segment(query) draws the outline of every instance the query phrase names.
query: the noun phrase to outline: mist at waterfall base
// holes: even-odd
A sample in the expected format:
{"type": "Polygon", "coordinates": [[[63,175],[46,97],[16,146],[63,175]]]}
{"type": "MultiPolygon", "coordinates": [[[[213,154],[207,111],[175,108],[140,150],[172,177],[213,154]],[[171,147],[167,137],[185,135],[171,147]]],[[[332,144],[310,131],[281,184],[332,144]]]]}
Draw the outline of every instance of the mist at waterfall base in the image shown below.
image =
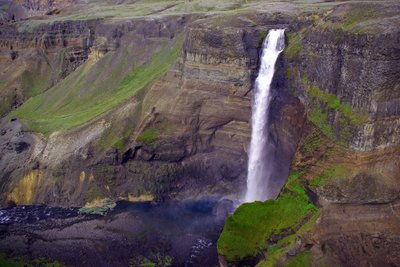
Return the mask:
{"type": "Polygon", "coordinates": [[[261,64],[258,76],[255,83],[255,92],[252,105],[252,130],[249,154],[247,186],[247,190],[245,198],[245,202],[264,201],[273,197],[270,192],[271,178],[272,173],[271,168],[272,160],[269,155],[267,147],[268,145],[268,120],[271,98],[271,85],[275,71],[275,65],[279,55],[284,50],[284,29],[274,29],[269,31],[268,35],[263,44],[263,49],[261,59],[261,64]]]}

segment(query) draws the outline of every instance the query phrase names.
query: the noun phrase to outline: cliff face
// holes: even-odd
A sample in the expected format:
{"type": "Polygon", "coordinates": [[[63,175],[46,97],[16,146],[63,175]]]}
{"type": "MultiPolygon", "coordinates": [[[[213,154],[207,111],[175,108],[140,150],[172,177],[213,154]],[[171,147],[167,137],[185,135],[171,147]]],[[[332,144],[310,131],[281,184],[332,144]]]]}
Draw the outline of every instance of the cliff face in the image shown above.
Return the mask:
{"type": "MultiPolygon", "coordinates": [[[[298,97],[304,106],[306,119],[299,132],[301,139],[291,166],[292,175],[277,200],[265,203],[265,207],[260,207],[256,204],[243,205],[227,222],[218,245],[222,265],[239,266],[258,263],[258,266],[267,266],[303,263],[312,266],[328,265],[363,266],[398,265],[398,210],[399,148],[398,102],[399,84],[399,31],[389,23],[384,29],[367,22],[354,21],[354,6],[342,5],[324,15],[299,17],[297,21],[290,24],[287,36],[288,45],[284,53],[283,67],[286,72],[282,79],[283,87],[290,95],[298,97]],[[251,223],[247,221],[246,214],[257,214],[251,223]],[[276,219],[269,223],[271,215],[276,219]]],[[[379,14],[383,11],[376,6],[363,7],[379,14]]],[[[390,19],[392,10],[387,9],[387,14],[390,19]]]]}
{"type": "Polygon", "coordinates": [[[29,98],[37,95],[45,91],[72,72],[88,58],[91,41],[91,27],[93,30],[94,22],[88,21],[79,21],[75,22],[71,22],[48,24],[44,24],[32,29],[26,28],[22,28],[15,24],[3,25],[0,32],[0,61],[3,68],[0,74],[0,85],[1,89],[0,96],[1,105],[0,112],[3,115],[12,109],[19,106],[29,98]]]}
{"type": "MultiPolygon", "coordinates": [[[[115,25],[93,22],[90,29],[79,22],[66,22],[66,28],[70,23],[82,32],[71,30],[83,43],[85,55],[81,60],[76,60],[78,69],[60,83],[46,91],[46,97],[55,100],[39,104],[43,109],[43,115],[37,122],[46,118],[56,118],[52,115],[46,116],[54,103],[54,112],[72,111],[90,108],[95,113],[83,118],[84,121],[93,120],[77,129],[55,133],[47,137],[22,131],[19,121],[8,122],[4,119],[2,139],[5,151],[1,164],[5,177],[2,189],[13,188],[5,199],[19,203],[53,203],[57,205],[82,205],[86,202],[105,197],[119,198],[141,193],[141,188],[145,187],[143,195],[163,191],[144,179],[152,165],[147,160],[129,165],[122,166],[123,154],[129,148],[109,149],[121,139],[126,143],[130,134],[146,114],[141,110],[142,106],[139,102],[143,97],[144,93],[128,101],[122,99],[123,103],[106,114],[96,118],[96,114],[100,114],[105,111],[98,111],[97,101],[92,103],[89,99],[108,98],[103,101],[112,100],[107,91],[113,90],[118,86],[128,94],[132,83],[129,74],[140,79],[145,86],[149,75],[154,78],[162,64],[158,61],[159,66],[151,67],[139,73],[140,65],[154,64],[150,61],[157,60],[171,61],[163,55],[169,55],[170,44],[182,43],[182,31],[186,19],[179,17],[173,17],[155,21],[140,20],[115,25]],[[26,183],[24,177],[30,173],[35,168],[42,178],[25,186],[18,186],[26,183]],[[136,179],[127,180],[126,176],[130,173],[129,168],[138,172],[136,179]],[[27,139],[23,150],[14,150],[23,139],[27,139]],[[67,98],[58,103],[60,94],[67,98]],[[22,161],[26,167],[16,168],[22,161]],[[11,158],[21,158],[18,163],[11,158]],[[137,50],[132,53],[132,46],[137,50]],[[71,179],[63,179],[67,177],[76,177],[71,179]],[[100,177],[99,181],[94,179],[100,177]]],[[[170,158],[161,168],[155,175],[158,180],[174,178],[179,168],[170,158]]],[[[59,41],[56,36],[52,36],[50,43],[56,52],[59,41]]],[[[38,27],[30,36],[40,35],[43,27],[38,27]]],[[[121,97],[113,99],[110,105],[116,106],[121,97]]],[[[66,127],[66,122],[56,122],[62,127],[66,127]]],[[[46,125],[54,131],[55,127],[47,123],[46,125]]],[[[80,42],[72,48],[78,50],[80,42]]],[[[75,114],[63,117],[75,118],[75,114]]],[[[42,101],[40,96],[32,99],[42,101]]],[[[64,28],[56,25],[52,26],[58,29],[64,28]]],[[[34,114],[39,112],[36,105],[34,114]]],[[[73,121],[74,125],[82,121],[73,121]]]]}
{"type": "MultiPolygon", "coordinates": [[[[323,141],[312,132],[306,131],[301,145],[293,164],[295,171],[306,167],[305,176],[309,182],[311,190],[315,193],[322,212],[314,230],[302,240],[304,246],[312,246],[311,251],[315,258],[324,259],[331,264],[338,263],[348,266],[357,266],[399,264],[398,252],[398,213],[396,208],[400,189],[397,182],[399,177],[399,104],[399,31],[389,26],[383,30],[370,28],[350,31],[334,29],[325,29],[317,22],[317,26],[300,35],[302,48],[298,60],[304,62],[297,75],[302,78],[302,86],[308,108],[308,118],[326,135],[329,130],[336,140],[335,144],[323,141]],[[336,109],[330,100],[323,100],[324,95],[319,90],[328,91],[336,96],[341,103],[336,109]],[[346,120],[346,112],[341,105],[347,105],[353,109],[353,117],[346,120]],[[315,110],[325,115],[326,124],[313,117],[315,110]],[[337,146],[337,142],[347,144],[348,148],[337,146]],[[327,108],[323,105],[333,105],[327,108]]],[[[334,12],[326,18],[324,24],[335,16],[334,12]]],[[[337,8],[336,13],[341,14],[344,8],[337,8]]]]}
{"type": "MultiPolygon", "coordinates": [[[[254,23],[233,18],[224,25],[223,30],[217,30],[212,26],[219,21],[200,20],[186,28],[185,40],[180,58],[168,71],[144,91],[108,114],[96,119],[88,125],[62,133],[54,133],[47,139],[23,132],[19,122],[11,122],[3,125],[8,134],[3,136],[5,146],[17,147],[22,136],[27,139],[24,153],[11,149],[3,159],[3,172],[8,173],[2,190],[9,191],[3,200],[19,203],[48,203],[54,205],[80,205],[98,198],[134,198],[143,195],[159,198],[194,198],[206,195],[216,197],[227,195],[237,198],[243,193],[246,172],[247,150],[250,133],[249,120],[251,116],[251,90],[258,64],[259,50],[262,40],[259,35],[269,30],[272,24],[283,26],[289,22],[288,18],[269,18],[255,16],[257,28],[254,23]],[[40,186],[21,187],[33,166],[41,173],[40,186]],[[27,168],[17,169],[10,159],[19,156],[27,168]],[[27,194],[26,189],[34,192],[30,198],[21,197],[27,194]],[[25,160],[19,153],[26,154],[25,160]]],[[[107,57],[107,51],[113,53],[111,62],[121,61],[130,41],[138,47],[148,46],[158,37],[162,45],[167,38],[173,40],[181,37],[180,33],[189,19],[172,17],[160,22],[140,21],[113,26],[100,23],[92,27],[93,45],[88,51],[89,63],[93,54],[100,53],[100,61],[93,64],[101,66],[107,57]]],[[[277,195],[286,178],[291,159],[299,137],[295,134],[298,130],[299,122],[284,119],[297,111],[298,101],[283,92],[278,98],[273,120],[276,129],[271,132],[275,140],[270,149],[276,156],[275,170],[277,178],[274,187],[277,195]]],[[[147,63],[152,54],[146,54],[141,60],[147,63]]],[[[106,73],[117,66],[111,66],[106,73]]]]}
{"type": "MultiPolygon", "coordinates": [[[[221,264],[240,265],[261,260],[260,264],[279,264],[296,259],[295,255],[312,255],[317,264],[354,266],[399,264],[398,233],[399,156],[400,108],[400,53],[397,9],[399,4],[386,3],[363,5],[359,14],[359,6],[352,4],[314,8],[295,17],[288,13],[203,14],[160,16],[164,9],[157,10],[157,15],[124,20],[99,19],[35,23],[29,27],[23,22],[11,22],[0,26],[0,63],[5,67],[0,73],[1,113],[5,114],[15,109],[2,119],[0,137],[0,197],[2,204],[45,204],[57,206],[79,206],[101,199],[153,200],[222,197],[240,198],[245,188],[250,127],[252,90],[259,63],[260,47],[267,31],[273,28],[286,28],[287,46],[279,59],[272,87],[273,95],[270,115],[269,148],[273,161],[274,182],[271,186],[278,199],[267,203],[257,214],[269,209],[277,219],[274,229],[282,226],[278,213],[273,213],[275,205],[285,212],[305,202],[281,220],[293,219],[293,225],[272,233],[257,236],[256,250],[246,255],[239,245],[239,256],[231,252],[229,245],[220,244],[221,264]],[[289,166],[292,174],[288,184],[281,190],[289,174],[289,166]]],[[[63,8],[64,2],[14,2],[26,10],[23,16],[40,15],[54,8],[63,8]]],[[[269,227],[269,218],[260,218],[262,230],[269,227]]]]}
{"type": "Polygon", "coordinates": [[[63,9],[72,5],[76,3],[76,0],[10,0],[8,11],[8,19],[12,21],[30,18],[31,17],[47,15],[59,14],[63,9]]]}
{"type": "MultiPolygon", "coordinates": [[[[259,36],[273,27],[267,24],[274,23],[277,27],[288,23],[288,19],[265,20],[255,17],[258,21],[258,28],[254,30],[254,24],[232,18],[225,20],[222,31],[212,26],[218,19],[212,21],[202,20],[189,26],[185,44],[183,50],[182,75],[177,82],[178,88],[167,85],[159,86],[155,84],[146,97],[144,103],[158,95],[169,94],[160,98],[152,110],[154,121],[150,120],[149,125],[156,123],[160,120],[170,121],[178,131],[175,135],[181,140],[182,152],[186,157],[183,161],[186,182],[192,183],[188,196],[204,192],[199,183],[209,185],[208,194],[228,192],[233,196],[240,197],[243,192],[247,163],[247,150],[250,134],[249,121],[251,117],[251,90],[258,64],[259,48],[262,41],[259,36]]],[[[272,149],[276,149],[275,154],[283,157],[276,156],[276,184],[275,193],[279,192],[281,186],[285,179],[297,139],[288,137],[296,127],[296,122],[289,122],[285,123],[277,119],[276,123],[278,128],[286,132],[282,135],[276,134],[276,144],[272,144],[272,149]],[[286,137],[285,147],[278,145],[286,137]]],[[[277,105],[277,113],[281,114],[282,107],[277,105]]],[[[280,119],[287,118],[284,113],[280,119]]],[[[155,158],[158,158],[156,150],[155,158]]]]}
{"type": "MultiPolygon", "coordinates": [[[[356,135],[351,138],[349,144],[351,148],[361,151],[366,151],[398,145],[399,125],[399,92],[398,88],[399,74],[399,36],[397,31],[388,32],[351,34],[341,31],[313,29],[307,32],[302,42],[306,69],[306,74],[310,83],[314,83],[320,88],[336,95],[341,101],[350,105],[357,112],[364,113],[366,120],[356,135]]],[[[333,127],[340,127],[339,123],[333,119],[333,127]]]]}

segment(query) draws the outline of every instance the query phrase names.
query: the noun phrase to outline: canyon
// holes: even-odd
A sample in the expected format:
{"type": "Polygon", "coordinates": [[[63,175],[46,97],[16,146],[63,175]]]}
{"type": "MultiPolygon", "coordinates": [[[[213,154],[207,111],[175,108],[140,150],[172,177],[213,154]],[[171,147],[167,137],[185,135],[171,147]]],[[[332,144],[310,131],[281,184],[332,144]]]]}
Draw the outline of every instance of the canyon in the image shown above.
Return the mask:
{"type": "MultiPolygon", "coordinates": [[[[400,211],[399,207],[400,179],[400,6],[397,1],[287,1],[116,1],[18,1],[0,0],[0,202],[2,208],[41,205],[60,208],[97,207],[99,203],[120,201],[164,203],[212,199],[230,207],[245,195],[251,127],[252,100],[264,40],[270,29],[285,29],[285,49],[278,58],[271,86],[271,100],[268,118],[268,166],[273,178],[268,188],[275,200],[242,204],[227,220],[217,244],[220,266],[303,266],[349,266],[400,266],[400,211]]],[[[27,256],[29,260],[45,256],[35,247],[37,236],[53,235],[54,227],[37,230],[8,224],[0,230],[0,249],[12,257],[27,256]],[[16,240],[23,246],[7,247],[16,240]],[[23,240],[27,232],[34,237],[23,240]]],[[[81,225],[101,235],[87,220],[77,217],[60,224],[68,230],[81,225]]],[[[79,262],[70,262],[58,251],[59,257],[50,259],[79,266],[79,262]]],[[[107,228],[107,220],[95,217],[99,226],[107,228]]],[[[124,222],[132,220],[125,214],[117,216],[124,222]]],[[[119,243],[125,236],[114,233],[119,243]]],[[[164,260],[157,265],[168,266],[164,260]]]]}

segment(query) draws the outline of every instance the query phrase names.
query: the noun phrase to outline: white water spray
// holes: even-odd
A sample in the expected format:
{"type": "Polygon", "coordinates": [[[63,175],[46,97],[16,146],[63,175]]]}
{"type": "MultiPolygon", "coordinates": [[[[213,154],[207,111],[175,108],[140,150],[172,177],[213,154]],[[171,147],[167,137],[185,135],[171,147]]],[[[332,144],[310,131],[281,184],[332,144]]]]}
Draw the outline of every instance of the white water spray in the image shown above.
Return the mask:
{"type": "Polygon", "coordinates": [[[270,103],[270,87],[275,71],[275,64],[279,55],[283,51],[284,45],[284,29],[270,30],[263,44],[263,48],[260,71],[255,84],[255,94],[252,107],[252,131],[248,166],[247,189],[245,202],[262,201],[270,198],[268,195],[268,159],[264,157],[265,153],[264,150],[267,144],[268,131],[267,130],[269,105],[270,103]]]}

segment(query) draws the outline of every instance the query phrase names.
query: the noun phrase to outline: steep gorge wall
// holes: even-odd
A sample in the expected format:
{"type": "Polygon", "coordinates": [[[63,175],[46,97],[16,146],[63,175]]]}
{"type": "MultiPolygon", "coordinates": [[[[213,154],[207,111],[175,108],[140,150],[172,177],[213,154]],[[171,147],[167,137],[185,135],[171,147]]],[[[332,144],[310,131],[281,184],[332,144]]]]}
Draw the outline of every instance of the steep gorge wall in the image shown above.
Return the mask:
{"type": "MultiPolygon", "coordinates": [[[[43,184],[29,203],[48,203],[54,205],[81,205],[94,199],[108,197],[116,199],[144,195],[152,195],[158,198],[190,198],[206,196],[219,197],[229,195],[234,198],[240,197],[244,190],[247,167],[247,149],[250,133],[249,121],[251,116],[251,91],[257,70],[262,37],[270,29],[287,25],[289,18],[277,18],[259,15],[257,28],[252,22],[232,18],[220,31],[213,25],[219,21],[200,20],[186,29],[186,38],[181,57],[167,73],[157,80],[143,93],[109,114],[88,125],[72,131],[51,136],[48,141],[23,133],[16,122],[3,128],[14,133],[4,136],[4,145],[11,148],[10,156],[3,157],[4,162],[17,154],[11,147],[17,147],[21,135],[31,140],[19,156],[25,162],[26,168],[13,171],[13,163],[4,169],[10,171],[3,179],[3,190],[11,192],[13,187],[34,167],[42,172],[43,184]],[[123,147],[103,151],[101,143],[112,134],[123,134],[127,129],[130,137],[123,147]]],[[[166,22],[138,21],[112,26],[98,24],[93,31],[93,49],[103,54],[124,49],[127,43],[119,41],[132,34],[131,38],[144,38],[145,42],[166,38],[175,38],[186,22],[181,18],[170,18],[166,22]]],[[[275,127],[271,134],[275,137],[272,146],[277,156],[276,169],[279,178],[276,187],[278,193],[286,178],[289,164],[298,140],[296,133],[300,124],[296,121],[299,105],[298,100],[282,92],[276,99],[277,104],[273,119],[275,127]]],[[[283,85],[278,78],[276,88],[283,85]]],[[[14,197],[13,201],[23,203],[14,197]]]]}
{"type": "MultiPolygon", "coordinates": [[[[356,11],[345,4],[331,11],[316,16],[308,14],[290,24],[287,33],[287,46],[280,66],[284,73],[278,71],[276,79],[285,93],[300,100],[302,108],[296,109],[297,113],[303,113],[305,120],[295,119],[300,125],[296,136],[301,138],[291,165],[292,174],[276,201],[243,205],[227,222],[219,242],[220,262],[222,266],[244,266],[248,265],[267,266],[285,266],[289,264],[311,266],[382,266],[399,264],[399,226],[398,207],[400,162],[398,98],[399,90],[399,30],[389,22],[383,30],[380,25],[363,22],[357,25],[370,25],[356,27],[353,16],[350,23],[342,13],[344,9],[350,18],[356,11]],[[251,223],[247,217],[256,213],[251,223]],[[278,220],[270,224],[270,216],[278,220]]],[[[375,4],[376,13],[382,12],[375,4]]],[[[279,93],[275,99],[283,98],[279,93]]],[[[397,10],[397,6],[389,10],[397,10]]],[[[398,17],[390,19],[398,21],[398,17]]]]}
{"type": "Polygon", "coordinates": [[[322,211],[320,219],[313,230],[302,241],[312,247],[311,251],[316,259],[324,259],[331,264],[343,264],[347,266],[357,266],[399,264],[399,236],[397,203],[400,190],[398,183],[400,177],[399,152],[399,139],[400,127],[399,122],[400,64],[399,30],[388,26],[386,31],[352,32],[334,29],[324,29],[318,26],[304,32],[301,41],[301,51],[298,56],[299,64],[300,94],[304,96],[309,118],[319,130],[326,133],[327,126],[311,116],[319,105],[329,105],[333,102],[323,103],[321,95],[316,97],[314,93],[331,92],[341,104],[336,108],[320,109],[321,114],[326,111],[325,122],[329,124],[335,143],[344,144],[346,148],[316,146],[311,153],[304,152],[310,147],[310,132],[304,131],[303,149],[299,149],[293,165],[296,169],[307,167],[306,176],[312,184],[318,184],[312,187],[322,211]],[[352,110],[353,117],[347,120],[343,105],[348,105],[352,110]],[[311,182],[321,177],[330,177],[324,182],[311,182]],[[340,229],[333,227],[340,224],[340,229]]]}
{"type": "MultiPolygon", "coordinates": [[[[307,31],[302,42],[302,57],[305,68],[302,75],[307,75],[309,83],[313,83],[323,90],[333,93],[343,102],[348,104],[357,112],[364,113],[367,119],[356,135],[351,138],[350,145],[353,149],[361,151],[369,151],[379,148],[391,147],[400,144],[398,138],[400,129],[399,120],[400,112],[399,108],[400,94],[399,86],[400,72],[399,32],[350,34],[342,31],[322,30],[317,28],[307,31]]],[[[333,119],[333,127],[340,127],[339,123],[333,119]]]]}
{"type": "MultiPolygon", "coordinates": [[[[103,142],[102,135],[106,135],[112,121],[118,123],[124,127],[132,123],[136,123],[134,119],[137,105],[135,100],[131,103],[127,103],[104,118],[96,121],[91,125],[48,138],[23,131],[20,123],[6,122],[11,118],[3,119],[2,128],[2,147],[5,152],[1,158],[1,166],[3,175],[2,184],[3,191],[14,187],[30,170],[39,168],[45,178],[46,178],[30,202],[22,201],[22,203],[43,203],[52,202],[67,205],[73,205],[74,201],[68,204],[67,193],[56,193],[56,198],[63,198],[54,201],[52,192],[61,188],[58,183],[63,179],[76,174],[77,180],[65,181],[72,193],[79,185],[80,173],[93,161],[109,157],[101,151],[99,143],[103,142]],[[81,156],[86,160],[90,142],[95,141],[96,160],[91,158],[82,163],[81,156]],[[17,149],[20,143],[24,144],[22,149],[17,149]],[[68,161],[64,166],[62,161],[68,161]],[[74,170],[79,165],[80,169],[74,170]],[[17,168],[21,165],[25,167],[17,168]]],[[[163,19],[159,21],[136,21],[112,25],[102,24],[98,21],[78,22],[61,22],[50,25],[43,25],[30,32],[26,36],[22,33],[9,31],[3,39],[5,58],[7,55],[8,45],[14,45],[20,53],[19,58],[33,61],[37,63],[37,58],[31,58],[30,49],[42,51],[46,59],[51,58],[52,53],[57,54],[61,51],[70,50],[84,53],[81,58],[64,59],[69,63],[77,63],[68,70],[73,73],[75,68],[88,61],[95,62],[99,61],[105,53],[109,53],[108,58],[114,58],[108,68],[115,67],[120,68],[127,59],[138,56],[134,53],[128,58],[124,54],[128,48],[135,45],[138,54],[142,50],[142,57],[134,58],[125,69],[121,69],[121,74],[126,75],[130,71],[129,66],[149,61],[154,51],[147,50],[165,45],[166,41],[177,37],[182,29],[182,21],[179,17],[163,19]],[[143,45],[147,45],[150,49],[144,49],[143,45]],[[43,43],[49,44],[42,48],[43,43]]],[[[24,61],[19,61],[11,61],[9,71],[24,65],[24,61]]],[[[83,192],[81,195],[76,195],[80,202],[87,198],[83,192]]],[[[53,70],[55,74],[60,75],[58,65],[53,70]]],[[[65,88],[64,95],[74,88],[65,88]]],[[[100,186],[104,187],[105,181],[99,181],[100,186]]],[[[49,76],[46,68],[44,73],[49,76]]],[[[118,79],[115,75],[111,79],[118,79]]],[[[111,164],[105,161],[104,165],[111,164]]],[[[118,130],[122,126],[117,125],[118,130]]],[[[33,87],[34,83],[28,85],[33,87]]],[[[107,169],[106,165],[103,169],[107,169]]]]}
{"type": "MultiPolygon", "coordinates": [[[[142,45],[166,42],[186,33],[181,56],[165,74],[155,80],[142,92],[108,113],[76,129],[51,135],[48,139],[26,132],[18,121],[3,122],[0,142],[1,150],[5,152],[0,159],[2,200],[5,205],[8,200],[21,204],[81,205],[100,198],[125,199],[148,199],[212,197],[230,196],[236,198],[240,196],[245,186],[248,144],[250,135],[251,91],[257,70],[260,47],[265,32],[272,28],[287,27],[288,46],[278,63],[273,89],[270,135],[270,151],[274,154],[277,173],[276,186],[277,194],[284,183],[293,157],[292,171],[303,171],[302,177],[312,201],[322,212],[320,219],[312,231],[300,237],[299,245],[285,254],[287,260],[297,253],[311,251],[315,257],[339,263],[368,263],[375,257],[382,258],[382,263],[398,263],[396,256],[398,239],[397,208],[399,162],[398,133],[399,31],[393,27],[385,32],[367,32],[341,31],[331,25],[320,25],[308,16],[294,20],[280,14],[272,16],[260,14],[242,17],[207,18],[193,22],[189,17],[174,17],[163,20],[142,20],[112,25],[95,21],[95,26],[74,26],[78,34],[71,33],[71,49],[82,51],[88,40],[93,40],[93,50],[98,52],[100,60],[110,52],[118,54],[114,61],[122,59],[128,44],[142,45]],[[350,169],[342,180],[331,176],[316,187],[309,186],[337,165],[350,169]],[[122,144],[102,146],[109,138],[115,142],[113,135],[124,136],[122,144]],[[348,218],[341,217],[341,210],[347,210],[348,218]],[[382,249],[377,252],[373,249],[377,244],[382,249]],[[381,205],[384,209],[374,209],[375,205],[381,205]],[[389,260],[383,257],[385,253],[391,255],[389,260]],[[351,250],[361,244],[363,249],[351,250]],[[335,228],[338,222],[343,228],[335,228]]],[[[10,33],[4,42],[4,58],[10,57],[8,44],[13,41],[16,47],[42,45],[56,51],[63,47],[62,26],[53,26],[55,36],[42,39],[31,36],[26,44],[11,40],[21,40],[22,36],[15,39],[10,33]]],[[[279,236],[274,236],[271,242],[278,242],[279,236]]],[[[145,54],[143,62],[152,56],[145,54]]]]}
{"type": "MultiPolygon", "coordinates": [[[[251,117],[251,91],[257,70],[262,35],[272,28],[284,26],[288,19],[267,19],[258,17],[259,21],[258,28],[248,22],[235,19],[228,20],[221,30],[215,27],[216,21],[202,20],[195,22],[188,27],[181,61],[166,76],[154,84],[144,98],[143,105],[150,113],[136,132],[139,142],[142,133],[157,132],[158,136],[149,144],[135,144],[128,155],[130,160],[150,160],[150,162],[178,162],[182,173],[178,175],[174,191],[178,198],[189,198],[205,196],[228,196],[236,199],[241,197],[245,186],[247,167],[247,150],[250,134],[249,121],[251,117]]],[[[294,152],[298,138],[289,138],[297,129],[296,122],[285,119],[290,115],[285,114],[276,120],[277,128],[282,130],[282,135],[276,134],[274,147],[281,157],[277,157],[276,180],[279,181],[276,189],[278,192],[286,177],[291,156],[294,152]]]]}

